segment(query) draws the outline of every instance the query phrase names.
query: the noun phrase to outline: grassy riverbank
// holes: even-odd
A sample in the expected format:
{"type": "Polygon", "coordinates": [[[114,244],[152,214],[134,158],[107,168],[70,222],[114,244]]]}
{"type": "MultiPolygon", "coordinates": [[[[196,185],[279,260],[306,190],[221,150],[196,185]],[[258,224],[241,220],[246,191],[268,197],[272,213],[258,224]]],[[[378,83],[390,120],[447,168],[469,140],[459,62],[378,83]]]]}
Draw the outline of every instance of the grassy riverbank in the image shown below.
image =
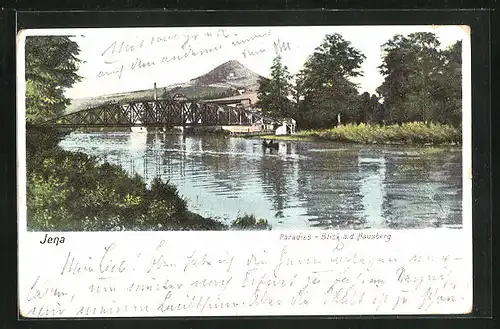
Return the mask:
{"type": "Polygon", "coordinates": [[[148,187],[140,175],[131,176],[121,167],[107,163],[98,163],[97,159],[82,153],[75,153],[62,150],[57,144],[60,135],[53,131],[27,131],[27,203],[28,229],[36,231],[105,231],[128,230],[216,230],[243,229],[258,230],[271,228],[266,221],[247,215],[236,218],[230,225],[208,218],[203,217],[188,210],[188,203],[179,193],[176,187],[156,177],[148,187]]]}
{"type": "Polygon", "coordinates": [[[361,124],[357,125],[350,124],[337,126],[330,129],[306,130],[301,131],[294,135],[272,136],[274,135],[256,136],[244,136],[247,138],[255,138],[281,140],[314,141],[316,140],[371,144],[419,145],[455,145],[461,143],[461,130],[448,125],[436,124],[432,123],[428,124],[416,122],[398,125],[390,125],[386,126],[361,124]]]}

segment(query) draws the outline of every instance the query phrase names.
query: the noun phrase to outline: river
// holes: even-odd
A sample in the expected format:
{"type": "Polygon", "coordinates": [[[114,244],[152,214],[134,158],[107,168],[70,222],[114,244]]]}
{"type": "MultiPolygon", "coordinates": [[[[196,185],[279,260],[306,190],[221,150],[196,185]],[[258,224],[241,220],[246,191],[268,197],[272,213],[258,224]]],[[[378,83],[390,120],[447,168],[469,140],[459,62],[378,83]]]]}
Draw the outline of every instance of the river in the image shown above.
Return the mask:
{"type": "Polygon", "coordinates": [[[421,148],[389,146],[372,146],[323,142],[310,142],[280,141],[279,150],[263,149],[260,140],[227,137],[167,135],[158,133],[88,133],[72,132],[59,145],[67,151],[79,151],[121,166],[130,173],[138,173],[149,183],[156,175],[177,186],[181,194],[187,199],[190,210],[204,216],[220,220],[228,223],[239,215],[250,214],[267,219],[274,229],[331,229],[392,228],[396,229],[413,228],[446,227],[460,228],[462,224],[462,157],[459,149],[440,150],[433,152],[422,152],[421,148]]]}

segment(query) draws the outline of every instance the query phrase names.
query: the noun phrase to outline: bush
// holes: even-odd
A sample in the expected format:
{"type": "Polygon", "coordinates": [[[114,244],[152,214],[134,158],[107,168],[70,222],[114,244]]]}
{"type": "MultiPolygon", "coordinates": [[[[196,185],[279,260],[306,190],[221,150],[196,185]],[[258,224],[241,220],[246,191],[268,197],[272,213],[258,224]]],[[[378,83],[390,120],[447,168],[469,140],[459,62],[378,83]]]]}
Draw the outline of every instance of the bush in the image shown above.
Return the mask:
{"type": "Polygon", "coordinates": [[[69,191],[66,187],[65,182],[52,176],[45,178],[39,175],[33,174],[27,180],[28,187],[27,194],[27,215],[29,219],[28,224],[32,229],[39,230],[45,229],[54,230],[59,229],[63,230],[72,228],[70,224],[67,220],[70,214],[65,204],[69,191]]]}
{"type": "Polygon", "coordinates": [[[271,225],[269,225],[267,220],[263,219],[256,219],[254,215],[249,215],[245,214],[244,216],[239,217],[235,220],[232,222],[231,227],[233,229],[248,230],[271,230],[271,225]]]}
{"type": "Polygon", "coordinates": [[[369,125],[362,123],[358,125],[350,124],[344,125],[340,125],[330,129],[316,130],[305,130],[298,133],[299,136],[306,137],[311,137],[333,141],[344,142],[370,143],[387,144],[431,144],[435,145],[444,144],[452,144],[461,143],[462,134],[460,129],[455,128],[451,126],[435,123],[410,122],[399,125],[382,126],[380,125],[369,125]]]}
{"type": "Polygon", "coordinates": [[[42,128],[38,127],[27,126],[26,133],[26,151],[28,156],[34,156],[40,151],[52,149],[57,147],[58,142],[67,134],[52,128],[46,127],[42,128]]]}
{"type": "MultiPolygon", "coordinates": [[[[174,213],[179,213],[187,211],[187,203],[184,198],[180,196],[177,188],[173,185],[168,182],[163,182],[159,177],[153,179],[150,189],[146,193],[146,197],[149,202],[152,202],[158,200],[163,200],[161,201],[169,200],[168,208],[174,213]]],[[[164,207],[168,207],[165,204],[164,207]]]]}
{"type": "Polygon", "coordinates": [[[176,214],[176,210],[172,202],[164,200],[152,200],[149,205],[147,220],[153,223],[158,223],[162,228],[162,221],[172,218],[176,214]]]}

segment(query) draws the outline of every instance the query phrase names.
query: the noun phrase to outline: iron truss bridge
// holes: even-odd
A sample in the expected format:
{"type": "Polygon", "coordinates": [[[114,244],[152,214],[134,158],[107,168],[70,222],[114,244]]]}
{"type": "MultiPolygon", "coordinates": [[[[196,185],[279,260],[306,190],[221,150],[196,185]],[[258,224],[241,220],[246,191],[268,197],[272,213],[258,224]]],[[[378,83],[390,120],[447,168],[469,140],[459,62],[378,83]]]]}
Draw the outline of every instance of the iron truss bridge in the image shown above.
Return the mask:
{"type": "Polygon", "coordinates": [[[200,101],[178,100],[147,100],[119,103],[110,103],[96,106],[68,114],[46,121],[43,125],[69,127],[132,127],[136,126],[153,127],[196,126],[246,125],[272,124],[278,122],[274,119],[264,116],[259,112],[246,109],[241,106],[231,106],[227,104],[219,104],[200,101]]]}

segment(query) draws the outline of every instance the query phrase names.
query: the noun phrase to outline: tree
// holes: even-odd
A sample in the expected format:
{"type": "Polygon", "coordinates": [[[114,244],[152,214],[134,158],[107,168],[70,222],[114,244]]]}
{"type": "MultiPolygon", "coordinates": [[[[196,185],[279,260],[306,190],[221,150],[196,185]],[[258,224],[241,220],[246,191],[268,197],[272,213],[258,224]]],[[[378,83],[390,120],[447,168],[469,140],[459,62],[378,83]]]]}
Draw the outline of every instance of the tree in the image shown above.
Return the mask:
{"type": "Polygon", "coordinates": [[[291,116],[291,104],[288,98],[291,93],[290,75],[287,66],[283,65],[281,57],[279,55],[273,59],[273,63],[271,67],[271,75],[270,79],[264,78],[259,78],[258,105],[263,108],[263,111],[268,115],[282,118],[291,116]]]}
{"type": "Polygon", "coordinates": [[[412,121],[432,122],[436,121],[448,124],[449,115],[445,112],[456,111],[456,107],[452,105],[455,110],[446,110],[445,99],[452,97],[452,90],[456,90],[455,84],[457,71],[460,75],[460,63],[457,70],[456,57],[460,60],[460,55],[456,56],[457,49],[445,51],[439,49],[440,43],[434,33],[411,33],[407,36],[397,35],[383,45],[383,64],[378,68],[385,77],[384,82],[377,90],[391,110],[389,114],[391,122],[398,123],[412,121]]]}
{"type": "Polygon", "coordinates": [[[357,109],[355,119],[356,122],[366,122],[370,121],[373,113],[371,98],[370,94],[367,92],[362,93],[358,98],[358,106],[355,108],[357,109]]]}
{"type": "Polygon", "coordinates": [[[370,119],[370,123],[378,124],[382,124],[385,123],[386,115],[384,106],[379,101],[379,97],[378,99],[377,95],[373,94],[370,98],[370,107],[372,111],[370,119]]]}
{"type": "Polygon", "coordinates": [[[304,100],[301,107],[300,120],[302,124],[311,127],[328,127],[336,123],[341,123],[341,117],[345,121],[353,121],[357,116],[356,110],[358,100],[357,85],[351,82],[351,78],[363,75],[360,69],[365,56],[358,50],[353,47],[349,41],[344,40],[340,33],[326,35],[322,43],[307,60],[301,73],[303,77],[300,81],[304,100]]]}
{"type": "Polygon", "coordinates": [[[304,95],[304,76],[303,71],[301,71],[295,75],[295,80],[291,87],[291,94],[293,102],[293,113],[292,117],[297,118],[298,115],[300,115],[301,109],[303,102],[302,102],[304,95]]]}
{"type": "Polygon", "coordinates": [[[435,118],[438,122],[455,126],[459,126],[462,121],[462,74],[461,70],[462,62],[462,45],[461,41],[458,41],[443,51],[444,66],[443,67],[442,74],[433,83],[431,87],[433,97],[440,105],[440,111],[436,114],[435,118]]]}
{"type": "Polygon", "coordinates": [[[77,56],[80,51],[78,44],[66,36],[28,36],[26,39],[25,49],[26,57],[26,70],[25,74],[26,84],[26,121],[29,123],[44,121],[50,118],[63,114],[66,106],[70,104],[70,99],[64,96],[64,91],[82,78],[76,73],[80,62],[77,56]]]}

